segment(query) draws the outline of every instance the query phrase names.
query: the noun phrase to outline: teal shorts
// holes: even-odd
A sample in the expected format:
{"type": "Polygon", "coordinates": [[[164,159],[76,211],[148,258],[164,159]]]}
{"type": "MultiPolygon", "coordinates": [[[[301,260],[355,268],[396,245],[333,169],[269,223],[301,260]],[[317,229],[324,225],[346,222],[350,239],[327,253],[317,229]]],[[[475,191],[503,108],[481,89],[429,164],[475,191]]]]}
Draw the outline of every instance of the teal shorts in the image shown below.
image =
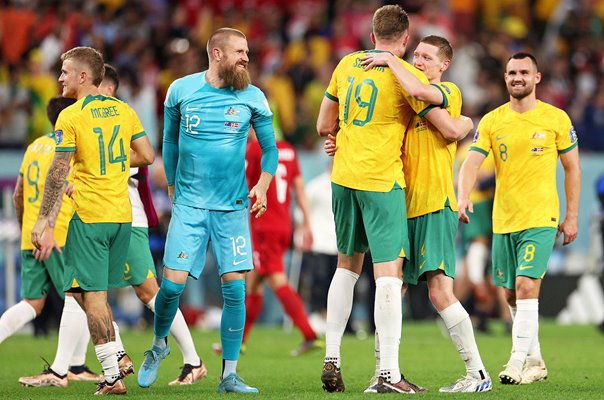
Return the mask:
{"type": "Polygon", "coordinates": [[[128,251],[131,233],[131,223],[84,223],[76,213],[70,221],[65,249],[64,291],[68,292],[91,291],[104,291],[108,290],[110,282],[114,282],[118,276],[123,276],[123,271],[128,251]]]}
{"type": "Polygon", "coordinates": [[[122,274],[115,274],[111,276],[110,287],[115,288],[130,286],[137,286],[141,284],[148,278],[155,278],[155,267],[149,245],[148,228],[144,227],[132,227],[130,241],[127,258],[123,268],[122,274]]]}
{"type": "Polygon", "coordinates": [[[374,263],[393,261],[400,257],[405,257],[409,252],[409,243],[405,199],[405,191],[397,185],[389,192],[380,192],[364,191],[352,189],[332,183],[332,207],[334,215],[338,251],[351,257],[355,252],[364,253],[370,248],[372,257],[374,263]]]}
{"type": "Polygon", "coordinates": [[[22,264],[21,267],[21,289],[20,294],[22,298],[31,300],[40,299],[47,295],[49,291],[51,282],[54,285],[59,295],[64,299],[64,287],[63,275],[65,265],[63,255],[54,250],[51,253],[47,261],[36,261],[32,250],[22,250],[21,255],[22,264]]]}
{"type": "Polygon", "coordinates": [[[405,283],[416,285],[418,281],[426,279],[425,273],[429,271],[442,270],[446,276],[454,278],[456,265],[455,240],[458,224],[457,212],[452,211],[448,206],[441,210],[414,218],[409,219],[408,223],[411,248],[410,256],[403,263],[403,279],[405,283]]]}
{"type": "Polygon", "coordinates": [[[515,281],[517,276],[525,276],[537,279],[541,279],[546,275],[548,261],[552,252],[557,232],[556,228],[533,228],[517,232],[493,235],[492,256],[492,274],[495,285],[515,290],[515,281]]]}

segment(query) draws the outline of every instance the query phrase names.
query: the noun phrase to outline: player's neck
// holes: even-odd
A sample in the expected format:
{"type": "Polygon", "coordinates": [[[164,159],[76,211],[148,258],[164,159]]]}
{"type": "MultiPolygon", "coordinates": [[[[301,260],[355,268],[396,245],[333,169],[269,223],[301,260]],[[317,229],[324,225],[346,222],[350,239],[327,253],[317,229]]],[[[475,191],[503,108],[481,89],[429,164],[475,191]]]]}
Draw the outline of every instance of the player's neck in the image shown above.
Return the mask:
{"type": "Polygon", "coordinates": [[[85,97],[90,95],[95,96],[100,94],[98,87],[91,85],[87,85],[79,88],[78,93],[76,99],[78,100],[85,97]]]}
{"type": "Polygon", "coordinates": [[[224,82],[218,75],[218,71],[210,66],[210,67],[207,71],[205,78],[206,82],[212,87],[220,89],[226,87],[225,83],[224,82]]]}
{"type": "Polygon", "coordinates": [[[519,113],[523,113],[529,111],[533,109],[537,106],[538,102],[535,95],[530,95],[520,99],[516,99],[510,96],[510,108],[514,111],[519,113]]]}

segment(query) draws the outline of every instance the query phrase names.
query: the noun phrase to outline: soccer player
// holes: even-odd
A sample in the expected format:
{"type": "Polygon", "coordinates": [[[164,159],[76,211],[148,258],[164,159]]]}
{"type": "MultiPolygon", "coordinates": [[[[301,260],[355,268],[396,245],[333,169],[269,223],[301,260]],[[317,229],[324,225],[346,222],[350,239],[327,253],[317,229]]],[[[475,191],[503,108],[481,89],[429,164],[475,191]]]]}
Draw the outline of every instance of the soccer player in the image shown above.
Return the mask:
{"type": "MultiPolygon", "coordinates": [[[[59,329],[59,347],[53,364],[43,371],[40,375],[20,378],[19,383],[28,386],[50,386],[67,387],[70,380],[98,381],[98,376],[92,372],[84,365],[86,350],[90,336],[86,324],[86,315],[71,294],[63,294],[64,249],[68,225],[73,209],[71,199],[66,195],[60,196],[49,220],[49,227],[43,235],[41,250],[36,249],[31,241],[31,231],[38,214],[44,190],[44,179],[54,156],[56,143],[54,133],[50,133],[35,140],[27,149],[22,162],[13,198],[18,221],[22,229],[21,254],[22,263],[21,274],[21,291],[22,301],[8,309],[0,318],[0,343],[38,315],[44,306],[51,282],[60,296],[64,297],[65,301],[59,329]]],[[[62,97],[54,97],[47,103],[47,116],[53,127],[61,111],[75,102],[76,100],[62,97]]]]}
{"type": "MultiPolygon", "coordinates": [[[[157,225],[157,218],[150,194],[147,178],[147,167],[130,168],[130,177],[128,181],[128,190],[130,201],[132,205],[132,230],[126,263],[124,269],[124,274],[111,283],[111,287],[119,287],[132,286],[137,296],[149,310],[154,311],[156,295],[159,290],[155,274],[155,268],[149,246],[148,227],[157,225]]],[[[178,308],[170,330],[183,353],[184,363],[180,376],[168,384],[172,385],[193,384],[207,375],[207,369],[197,353],[189,329],[181,312],[178,308]]],[[[101,94],[110,97],[115,97],[119,84],[119,75],[113,66],[105,63],[105,75],[99,87],[101,94]]],[[[132,361],[125,351],[119,335],[119,327],[113,321],[118,349],[118,360],[122,377],[134,371],[132,361]]]]}
{"type": "MultiPolygon", "coordinates": [[[[265,281],[278,298],[287,314],[304,336],[304,341],[300,347],[292,352],[292,355],[299,355],[322,346],[317,340],[317,335],[309,323],[303,303],[298,294],[287,281],[283,259],[292,239],[291,188],[295,192],[296,202],[302,213],[303,220],[299,227],[304,250],[309,250],[313,239],[310,227],[310,212],[304,189],[304,182],[299,167],[296,149],[284,140],[277,140],[278,162],[275,178],[271,183],[267,192],[267,202],[272,206],[261,219],[251,219],[251,231],[255,269],[249,272],[247,279],[246,318],[242,342],[245,343],[248,335],[261,312],[263,299],[263,282],[265,281]]],[[[252,184],[258,180],[261,174],[261,149],[257,140],[251,140],[248,144],[246,154],[246,173],[248,182],[252,184]]]]}
{"type": "MultiPolygon", "coordinates": [[[[344,57],[335,69],[321,105],[317,126],[318,133],[323,136],[338,134],[338,150],[335,155],[332,177],[334,215],[338,245],[338,265],[329,289],[327,311],[326,352],[321,380],[325,391],[345,391],[340,368],[340,354],[341,338],[351,311],[354,287],[362,267],[364,253],[371,247],[376,283],[375,316],[376,329],[380,339],[380,380],[379,391],[412,393],[426,390],[406,381],[399,371],[398,355],[402,321],[402,261],[409,253],[406,218],[403,167],[401,159],[401,149],[406,127],[416,113],[423,115],[448,137],[456,138],[465,136],[472,128],[472,122],[468,118],[453,120],[446,110],[417,100],[401,88],[391,70],[381,67],[364,71],[360,58],[371,52],[389,51],[398,57],[403,56],[409,37],[409,22],[407,14],[399,5],[388,5],[377,10],[373,17],[373,31],[370,36],[376,50],[352,53],[344,57]]],[[[421,72],[399,58],[399,62],[418,76],[425,83],[429,83],[421,72]]]]}
{"type": "Polygon", "coordinates": [[[247,67],[249,61],[247,39],[242,32],[229,28],[222,28],[212,33],[207,44],[209,63],[208,70],[181,78],[171,84],[164,105],[164,126],[163,159],[173,211],[165,248],[163,279],[155,301],[154,341],[138,374],[138,385],[148,387],[155,381],[159,364],[170,352],[167,339],[188,275],[197,280],[203,268],[209,240],[217,260],[224,302],[221,324],[221,337],[223,366],[218,392],[258,392],[256,388],[246,385],[236,372],[245,322],[245,274],[253,268],[248,212],[248,199],[255,199],[250,209],[255,218],[261,217],[267,209],[267,190],[277,167],[278,156],[272,124],[272,114],[264,94],[251,84],[247,67]],[[258,181],[248,193],[245,176],[245,152],[250,125],[254,128],[262,150],[262,172],[258,181]]]}
{"type": "MultiPolygon", "coordinates": [[[[422,116],[416,115],[407,128],[402,156],[406,183],[406,198],[409,238],[411,251],[404,261],[403,274],[405,284],[417,285],[419,280],[427,280],[430,300],[442,319],[466,367],[466,375],[449,386],[440,388],[440,392],[475,392],[490,391],[492,386],[491,380],[482,362],[475,340],[472,323],[468,314],[453,293],[453,279],[455,275],[455,242],[458,224],[456,212],[457,207],[453,181],[453,168],[457,143],[439,131],[422,116]]],[[[451,63],[453,50],[448,40],[439,36],[427,36],[420,41],[413,54],[413,65],[425,74],[431,85],[425,85],[408,70],[403,67],[391,53],[367,54],[360,63],[368,69],[387,65],[397,77],[403,88],[415,96],[432,104],[443,105],[452,116],[457,117],[461,114],[461,93],[456,85],[449,82],[441,83],[441,76],[451,63]]],[[[383,338],[378,334],[379,342],[383,338]]]]}
{"type": "Polygon", "coordinates": [[[541,78],[535,57],[528,53],[516,53],[508,61],[504,78],[511,100],[485,115],[479,124],[470,153],[460,169],[458,191],[460,221],[467,223],[474,206],[468,197],[475,183],[478,169],[487,155],[492,152],[495,160],[496,184],[493,214],[492,276],[495,284],[504,288],[513,319],[512,336],[512,354],[499,378],[502,384],[526,384],[547,379],[547,370],[541,354],[538,336],[538,300],[541,282],[547,270],[547,264],[557,237],[564,234],[564,246],[575,240],[578,229],[578,211],[580,192],[580,168],[576,133],[567,114],[554,106],[537,100],[535,90],[541,78]],[[565,175],[566,212],[564,221],[560,222],[559,202],[556,186],[556,167],[559,155],[565,175]]]}
{"type": "Polygon", "coordinates": [[[103,56],[95,49],[88,47],[76,47],[62,54],[62,67],[59,79],[63,96],[78,99],[75,103],[60,113],[55,132],[57,145],[55,155],[47,177],[40,212],[31,234],[34,246],[41,249],[43,235],[48,226],[50,215],[58,197],[62,193],[72,157],[74,161],[74,212],[70,222],[65,248],[66,260],[64,279],[64,291],[73,292],[86,313],[90,332],[97,357],[103,367],[104,379],[97,387],[96,394],[123,394],[127,391],[119,372],[112,313],[106,297],[110,279],[113,274],[122,274],[130,239],[132,212],[128,196],[129,165],[142,166],[150,164],[154,158],[154,153],[136,114],[128,105],[116,99],[102,96],[98,89],[104,74],[103,56]]]}

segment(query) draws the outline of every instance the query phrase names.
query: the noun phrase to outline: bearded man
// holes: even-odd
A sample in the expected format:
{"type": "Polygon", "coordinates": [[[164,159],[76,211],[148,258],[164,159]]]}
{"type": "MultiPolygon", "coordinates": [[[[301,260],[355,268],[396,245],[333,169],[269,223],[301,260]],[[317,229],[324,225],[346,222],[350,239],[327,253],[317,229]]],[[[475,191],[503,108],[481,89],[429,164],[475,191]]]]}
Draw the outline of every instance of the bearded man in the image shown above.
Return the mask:
{"type": "Polygon", "coordinates": [[[247,39],[242,32],[229,28],[221,28],[212,34],[207,45],[209,70],[180,78],[171,84],[164,105],[163,159],[173,211],[165,248],[163,280],[155,302],[154,341],[138,374],[138,385],[148,387],[155,381],[160,362],[170,353],[167,337],[188,277],[198,279],[205,263],[207,245],[210,240],[217,261],[224,301],[221,325],[221,335],[223,364],[218,392],[258,392],[256,388],[246,385],[236,372],[245,322],[245,276],[253,267],[248,212],[248,198],[253,201],[250,211],[257,218],[263,215],[268,207],[266,193],[278,165],[278,155],[272,123],[272,115],[265,96],[257,87],[251,85],[247,68],[249,60],[247,39]],[[262,150],[262,172],[257,182],[248,193],[245,171],[245,151],[250,125],[254,128],[262,150]]]}

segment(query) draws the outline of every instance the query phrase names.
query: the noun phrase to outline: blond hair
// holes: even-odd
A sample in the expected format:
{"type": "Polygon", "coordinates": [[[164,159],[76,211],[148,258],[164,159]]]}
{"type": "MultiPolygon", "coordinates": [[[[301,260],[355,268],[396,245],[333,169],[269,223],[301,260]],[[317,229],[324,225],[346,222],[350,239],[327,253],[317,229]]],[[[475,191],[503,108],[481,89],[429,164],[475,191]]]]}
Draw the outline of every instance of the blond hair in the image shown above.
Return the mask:
{"type": "Polygon", "coordinates": [[[102,54],[96,49],[89,47],[76,47],[69,50],[61,55],[61,61],[71,59],[79,63],[85,64],[90,70],[92,84],[98,87],[104,78],[105,68],[102,54]]]}
{"type": "Polygon", "coordinates": [[[236,29],[224,27],[217,30],[212,33],[208,41],[206,50],[207,50],[209,60],[212,61],[212,55],[211,53],[213,48],[218,48],[222,50],[224,47],[228,38],[235,36],[245,39],[247,39],[244,33],[236,29]]]}
{"type": "Polygon", "coordinates": [[[388,41],[400,38],[409,28],[409,19],[407,13],[398,5],[387,5],[380,8],[374,13],[372,21],[373,33],[376,39],[388,41]]]}

